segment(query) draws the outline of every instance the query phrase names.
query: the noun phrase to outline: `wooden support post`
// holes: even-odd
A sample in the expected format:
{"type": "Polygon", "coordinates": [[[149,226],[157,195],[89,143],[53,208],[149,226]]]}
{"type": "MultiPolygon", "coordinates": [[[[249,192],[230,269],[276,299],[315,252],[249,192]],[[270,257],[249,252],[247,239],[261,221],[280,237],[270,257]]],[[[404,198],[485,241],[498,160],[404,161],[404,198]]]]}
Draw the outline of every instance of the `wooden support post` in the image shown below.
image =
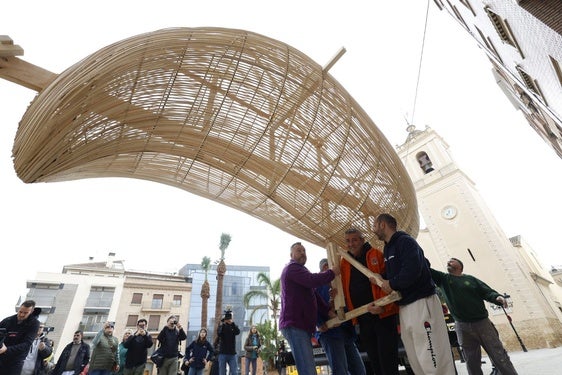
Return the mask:
{"type": "Polygon", "coordinates": [[[339,316],[335,318],[329,319],[326,323],[327,328],[331,328],[340,324],[348,320],[355,318],[368,312],[368,307],[372,305],[377,306],[384,306],[401,299],[401,294],[395,291],[390,294],[375,301],[354,309],[346,313],[344,319],[340,319],[339,316]]]}
{"type": "MultiPolygon", "coordinates": [[[[331,284],[333,289],[337,291],[334,297],[334,303],[335,311],[339,319],[345,319],[345,306],[346,308],[345,300],[343,292],[343,287],[340,275],[337,275],[334,279],[331,284]]],[[[338,252],[337,247],[334,243],[330,242],[327,247],[327,251],[328,263],[331,268],[336,263],[339,267],[340,261],[340,257],[338,252]]]]}

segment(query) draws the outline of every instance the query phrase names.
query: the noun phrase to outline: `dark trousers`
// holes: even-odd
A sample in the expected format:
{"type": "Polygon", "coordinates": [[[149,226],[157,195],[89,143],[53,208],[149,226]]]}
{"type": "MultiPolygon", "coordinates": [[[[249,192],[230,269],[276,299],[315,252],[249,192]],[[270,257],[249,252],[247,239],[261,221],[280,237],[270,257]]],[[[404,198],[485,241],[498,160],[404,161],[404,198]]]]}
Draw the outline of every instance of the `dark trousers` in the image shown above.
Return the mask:
{"type": "Polygon", "coordinates": [[[374,374],[377,375],[398,375],[398,333],[397,326],[398,322],[397,315],[394,315],[381,319],[376,315],[367,313],[359,317],[359,335],[362,350],[366,351],[374,374]]]}

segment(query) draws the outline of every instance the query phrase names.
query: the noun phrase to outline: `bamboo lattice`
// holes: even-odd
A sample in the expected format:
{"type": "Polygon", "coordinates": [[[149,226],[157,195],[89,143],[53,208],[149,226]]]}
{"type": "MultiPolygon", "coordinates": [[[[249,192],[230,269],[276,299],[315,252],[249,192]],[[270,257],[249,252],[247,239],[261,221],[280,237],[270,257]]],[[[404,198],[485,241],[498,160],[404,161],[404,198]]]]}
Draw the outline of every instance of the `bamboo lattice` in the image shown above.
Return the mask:
{"type": "Polygon", "coordinates": [[[49,182],[99,177],[126,177],[153,181],[177,187],[250,214],[300,238],[323,247],[331,241],[343,247],[343,232],[352,225],[369,233],[377,213],[388,212],[396,216],[401,228],[417,236],[419,224],[415,192],[409,176],[393,148],[366,113],[337,81],[306,55],[284,43],[247,31],[217,28],[174,28],[155,31],[125,39],[101,49],[64,71],[36,96],[21,120],[13,148],[15,170],[24,183],[49,182]]]}

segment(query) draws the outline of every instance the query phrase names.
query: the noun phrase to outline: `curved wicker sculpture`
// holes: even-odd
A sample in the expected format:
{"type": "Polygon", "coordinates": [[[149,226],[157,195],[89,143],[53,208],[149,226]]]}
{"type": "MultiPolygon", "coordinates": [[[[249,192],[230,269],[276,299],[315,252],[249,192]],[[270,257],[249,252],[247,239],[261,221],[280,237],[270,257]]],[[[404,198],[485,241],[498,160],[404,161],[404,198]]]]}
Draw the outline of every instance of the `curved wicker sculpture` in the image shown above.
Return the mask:
{"type": "Polygon", "coordinates": [[[395,215],[403,229],[417,236],[419,224],[414,189],[406,171],[392,147],[367,115],[335,79],[304,54],[281,42],[248,31],[214,28],[177,28],[156,31],[132,37],[104,48],[64,71],[36,97],[23,117],[17,133],[13,151],[16,173],[25,182],[48,182],[97,177],[127,177],[149,180],[174,186],[238,209],[319,246],[332,242],[342,245],[342,232],[352,225],[370,231],[374,217],[384,211],[395,215]]]}

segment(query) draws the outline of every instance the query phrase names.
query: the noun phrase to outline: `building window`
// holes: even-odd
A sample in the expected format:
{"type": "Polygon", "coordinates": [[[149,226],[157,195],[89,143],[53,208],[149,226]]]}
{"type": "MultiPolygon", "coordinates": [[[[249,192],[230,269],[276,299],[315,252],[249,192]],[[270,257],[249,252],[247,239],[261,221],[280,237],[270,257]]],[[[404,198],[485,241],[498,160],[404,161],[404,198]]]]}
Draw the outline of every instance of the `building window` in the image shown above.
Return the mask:
{"type": "Polygon", "coordinates": [[[156,309],[162,309],[163,305],[163,298],[164,298],[163,294],[154,294],[153,296],[151,308],[156,309]]]}
{"type": "Polygon", "coordinates": [[[514,37],[508,22],[497,14],[492,11],[489,7],[485,7],[485,10],[495,29],[498,35],[503,42],[512,46],[517,49],[522,58],[525,58],[517,42],[514,37]]]}
{"type": "Polygon", "coordinates": [[[546,103],[543,96],[538,84],[536,80],[534,79],[526,72],[519,66],[516,66],[516,69],[520,76],[522,81],[527,88],[532,91],[536,94],[546,103]]]}
{"type": "Polygon", "coordinates": [[[467,0],[460,0],[460,4],[461,3],[471,11],[474,16],[476,16],[476,14],[473,9],[469,1],[467,0]]]}
{"type": "Polygon", "coordinates": [[[424,152],[421,152],[416,155],[416,158],[420,166],[424,173],[425,174],[429,173],[435,169],[432,167],[432,163],[428,155],[424,152]]]}
{"type": "Polygon", "coordinates": [[[115,288],[109,287],[100,287],[92,286],[85,306],[92,307],[111,307],[112,302],[114,296],[115,288]]]}
{"type": "Polygon", "coordinates": [[[173,298],[172,305],[176,307],[177,307],[181,306],[182,300],[182,295],[174,295],[173,298]]]}
{"type": "Polygon", "coordinates": [[[128,315],[126,326],[129,327],[135,327],[137,323],[139,315],[128,315]]]}
{"type": "Polygon", "coordinates": [[[551,56],[549,56],[550,60],[556,75],[558,79],[559,84],[562,86],[562,70],[560,62],[551,56]]]}
{"type": "Polygon", "coordinates": [[[132,299],[130,304],[139,305],[142,303],[142,298],[143,294],[141,293],[133,293],[132,299]]]}
{"type": "Polygon", "coordinates": [[[157,331],[159,330],[160,322],[160,318],[162,318],[158,315],[151,315],[149,316],[148,325],[148,330],[151,331],[157,331]]]}

